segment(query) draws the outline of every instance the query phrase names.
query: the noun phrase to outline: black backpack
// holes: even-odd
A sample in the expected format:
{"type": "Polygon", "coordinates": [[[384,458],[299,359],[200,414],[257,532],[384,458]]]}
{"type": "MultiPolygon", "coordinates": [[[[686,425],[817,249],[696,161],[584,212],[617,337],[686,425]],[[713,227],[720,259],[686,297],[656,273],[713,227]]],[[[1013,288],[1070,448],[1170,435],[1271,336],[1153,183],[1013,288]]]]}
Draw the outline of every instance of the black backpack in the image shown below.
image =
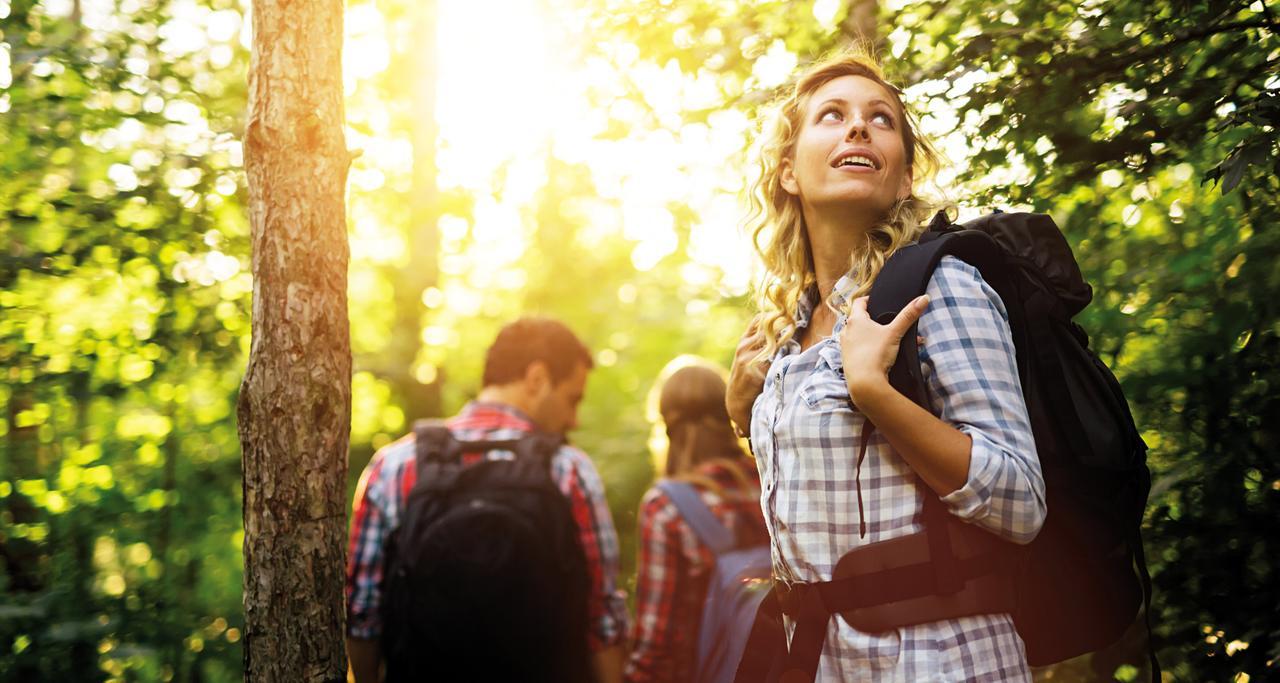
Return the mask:
{"type": "Polygon", "coordinates": [[[421,421],[415,424],[417,478],[400,521],[389,540],[383,585],[383,646],[388,681],[523,681],[553,683],[585,683],[590,680],[587,598],[590,586],[583,549],[569,502],[550,476],[550,464],[564,437],[533,432],[511,441],[459,442],[441,422],[421,421]],[[512,457],[463,464],[463,455],[508,451],[512,457]]]}
{"type": "MultiPolygon", "coordinates": [[[[871,290],[868,312],[883,324],[924,291],[941,257],[952,255],[977,268],[1005,304],[1017,354],[1017,364],[1046,486],[1047,518],[1037,538],[1019,553],[1024,561],[1014,578],[1016,597],[1015,625],[1026,646],[1029,663],[1037,667],[1104,648],[1118,640],[1150,601],[1150,585],[1139,531],[1150,486],[1146,450],[1116,378],[1089,347],[1088,335],[1071,319],[1091,301],[1092,294],[1061,231],[1048,215],[996,212],[958,227],[939,211],[918,243],[899,250],[887,261],[871,290]]],[[[914,326],[904,336],[889,380],[900,392],[927,408],[914,326]]],[[[927,524],[928,534],[946,533],[946,524],[927,524]]],[[[940,554],[941,572],[955,558],[940,554]]],[[[931,541],[930,546],[945,550],[950,544],[931,541]]],[[[1158,666],[1152,653],[1153,674],[1158,681],[1158,666]]]]}

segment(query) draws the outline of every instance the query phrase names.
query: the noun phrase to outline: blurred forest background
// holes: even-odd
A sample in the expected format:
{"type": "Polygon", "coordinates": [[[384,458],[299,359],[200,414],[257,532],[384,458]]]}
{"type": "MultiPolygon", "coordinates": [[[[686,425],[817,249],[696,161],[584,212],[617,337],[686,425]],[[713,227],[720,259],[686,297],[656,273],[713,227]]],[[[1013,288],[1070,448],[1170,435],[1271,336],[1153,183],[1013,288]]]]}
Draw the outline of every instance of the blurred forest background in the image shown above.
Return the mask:
{"type": "MultiPolygon", "coordinates": [[[[347,4],[345,63],[349,147],[360,150],[349,179],[350,313],[355,364],[350,477],[416,417],[453,413],[477,389],[483,352],[499,325],[526,311],[559,316],[581,333],[597,356],[576,441],[594,457],[605,479],[624,548],[624,583],[631,581],[636,503],[653,476],[645,397],[659,369],[676,354],[698,353],[726,365],[750,310],[751,255],[741,225],[748,148],[756,115],[797,65],[862,35],[875,38],[890,70],[952,161],[939,184],[967,217],[998,207],[1050,212],[1064,229],[1096,293],[1080,319],[1125,388],[1148,444],[1155,481],[1144,534],[1157,592],[1151,615],[1168,681],[1274,680],[1280,648],[1277,528],[1280,513],[1280,166],[1280,9],[1255,1],[1129,0],[815,0],[353,0],[347,4]]],[[[0,512],[0,680],[239,680],[241,673],[241,472],[233,405],[247,358],[251,287],[242,149],[250,24],[244,0],[0,0],[0,512]]],[[[1114,649],[1037,673],[1043,681],[1137,680],[1144,672],[1144,634],[1137,630],[1114,649]]]]}

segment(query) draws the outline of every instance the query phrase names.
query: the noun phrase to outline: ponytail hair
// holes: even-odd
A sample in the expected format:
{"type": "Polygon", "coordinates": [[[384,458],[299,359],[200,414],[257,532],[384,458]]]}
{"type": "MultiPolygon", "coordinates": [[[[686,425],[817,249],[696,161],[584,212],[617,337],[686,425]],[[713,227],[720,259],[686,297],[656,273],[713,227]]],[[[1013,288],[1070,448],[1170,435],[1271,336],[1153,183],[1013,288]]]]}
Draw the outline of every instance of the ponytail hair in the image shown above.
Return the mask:
{"type": "Polygon", "coordinates": [[[740,467],[749,464],[740,440],[732,428],[725,406],[726,385],[723,371],[704,360],[689,356],[681,356],[668,364],[650,396],[650,418],[657,417],[666,438],[665,457],[659,457],[659,474],[668,478],[693,482],[719,493],[721,487],[708,477],[696,473],[702,465],[713,462],[725,463],[746,492],[754,487],[740,467]]]}

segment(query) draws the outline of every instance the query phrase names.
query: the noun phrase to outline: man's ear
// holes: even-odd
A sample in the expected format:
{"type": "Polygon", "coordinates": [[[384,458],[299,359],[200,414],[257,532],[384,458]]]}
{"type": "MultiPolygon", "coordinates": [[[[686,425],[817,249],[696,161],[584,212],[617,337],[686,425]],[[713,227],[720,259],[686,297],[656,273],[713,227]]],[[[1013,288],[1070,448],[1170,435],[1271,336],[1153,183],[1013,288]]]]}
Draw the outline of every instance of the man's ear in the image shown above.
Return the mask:
{"type": "Polygon", "coordinates": [[[530,363],[526,368],[523,379],[526,392],[533,397],[541,398],[547,392],[551,390],[553,383],[549,368],[545,362],[538,360],[530,363]]]}
{"type": "Polygon", "coordinates": [[[799,196],[799,187],[795,177],[793,161],[789,158],[783,158],[779,167],[779,174],[781,186],[785,191],[794,196],[799,196]]]}

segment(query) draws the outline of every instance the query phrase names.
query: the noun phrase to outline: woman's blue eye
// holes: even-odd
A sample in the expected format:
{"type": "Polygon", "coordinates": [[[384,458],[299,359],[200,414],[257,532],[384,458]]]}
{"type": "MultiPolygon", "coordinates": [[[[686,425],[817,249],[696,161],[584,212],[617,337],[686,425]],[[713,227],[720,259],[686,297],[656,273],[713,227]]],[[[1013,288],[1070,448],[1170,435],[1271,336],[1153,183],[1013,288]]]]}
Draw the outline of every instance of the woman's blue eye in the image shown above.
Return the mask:
{"type": "Polygon", "coordinates": [[[842,120],[843,118],[840,112],[835,109],[828,109],[821,113],[818,120],[823,121],[831,120],[838,121],[842,120]]]}
{"type": "Polygon", "coordinates": [[[887,113],[883,112],[878,112],[872,115],[872,119],[880,119],[883,124],[892,127],[893,125],[893,117],[887,113]]]}

